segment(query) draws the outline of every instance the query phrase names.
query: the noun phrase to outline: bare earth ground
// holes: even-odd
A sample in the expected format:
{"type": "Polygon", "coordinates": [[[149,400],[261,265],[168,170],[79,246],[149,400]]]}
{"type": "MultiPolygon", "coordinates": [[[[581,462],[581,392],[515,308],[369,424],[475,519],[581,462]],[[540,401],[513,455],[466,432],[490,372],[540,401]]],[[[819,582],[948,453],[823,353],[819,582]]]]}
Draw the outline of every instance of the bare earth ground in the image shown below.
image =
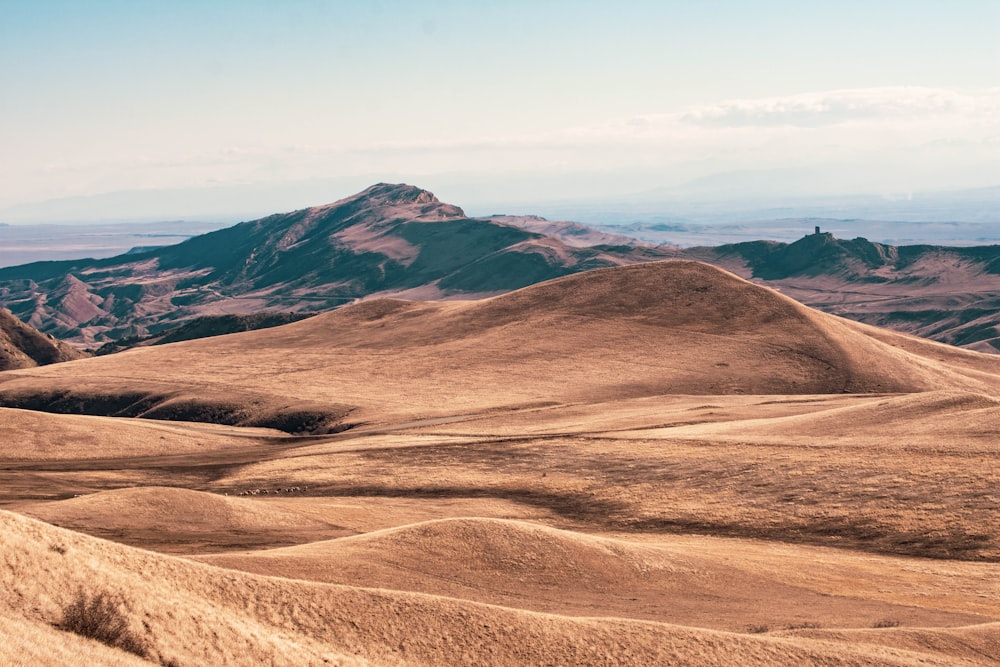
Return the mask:
{"type": "Polygon", "coordinates": [[[681,263],[633,268],[628,281],[649,287],[650,297],[612,284],[622,269],[556,281],[542,289],[569,288],[558,298],[529,289],[479,304],[375,302],[278,328],[0,375],[0,395],[76,391],[82,397],[155,384],[195,397],[201,390],[350,407],[346,432],[297,436],[268,429],[0,409],[0,664],[135,664],[134,656],[53,628],[62,608],[79,589],[120,592],[133,627],[148,642],[148,658],[166,664],[651,664],[984,665],[1000,663],[1000,360],[836,320],[712,269],[681,263]]]}

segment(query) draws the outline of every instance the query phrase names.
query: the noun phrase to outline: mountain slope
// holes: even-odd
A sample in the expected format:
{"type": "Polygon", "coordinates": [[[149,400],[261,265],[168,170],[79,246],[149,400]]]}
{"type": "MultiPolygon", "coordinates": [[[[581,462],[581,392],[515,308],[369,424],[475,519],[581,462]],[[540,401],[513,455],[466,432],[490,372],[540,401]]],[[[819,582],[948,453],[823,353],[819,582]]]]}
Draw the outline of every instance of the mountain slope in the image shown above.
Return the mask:
{"type": "Polygon", "coordinates": [[[0,269],[0,299],[25,321],[59,337],[83,344],[155,334],[197,316],[252,313],[267,309],[294,311],[326,310],[372,294],[417,292],[425,297],[502,292],[575,271],[632,262],[656,256],[656,251],[607,248],[574,248],[552,238],[489,220],[468,218],[460,208],[440,202],[431,193],[412,186],[377,184],[358,194],[335,203],[272,216],[198,236],[176,245],[102,260],[39,263],[0,269]]]}
{"type": "Polygon", "coordinates": [[[84,405],[69,398],[74,392],[104,396],[89,409],[122,403],[110,399],[117,393],[128,396],[127,404],[146,404],[141,394],[219,395],[236,402],[240,396],[252,396],[259,405],[288,406],[300,402],[313,405],[350,403],[354,423],[476,411],[543,402],[590,402],[669,394],[807,394],[899,392],[951,389],[990,394],[1000,391],[1000,359],[877,329],[815,311],[777,293],[710,266],[688,261],[667,261],[591,271],[565,277],[485,300],[466,302],[411,302],[391,299],[371,300],[295,323],[264,330],[147,348],[33,371],[30,377],[16,371],[0,387],[5,405],[57,410],[84,405]]]}
{"type": "Polygon", "coordinates": [[[839,239],[828,233],[808,234],[791,244],[768,241],[757,241],[706,248],[691,248],[680,251],[678,255],[709,262],[775,288],[807,305],[855,320],[985,352],[996,353],[1000,348],[1000,245],[972,247],[916,246],[892,246],[857,238],[850,240],[839,239]]]}
{"type": "Polygon", "coordinates": [[[0,302],[31,326],[76,344],[97,347],[100,343],[153,338],[197,318],[255,314],[265,311],[322,312],[370,295],[430,299],[488,296],[583,270],[669,258],[690,259],[711,263],[780,290],[806,304],[846,317],[986,352],[1000,350],[1000,247],[889,246],[861,239],[843,240],[826,233],[810,234],[792,243],[756,241],[705,248],[658,247],[570,222],[551,222],[535,216],[497,216],[470,219],[460,208],[439,201],[431,193],[412,186],[380,184],[335,203],[272,216],[198,236],[180,244],[99,260],[44,262],[0,269],[0,302]]]}
{"type": "Polygon", "coordinates": [[[83,358],[85,354],[66,344],[42,333],[22,322],[5,309],[0,309],[0,371],[21,368],[26,368],[83,358]]]}
{"type": "Polygon", "coordinates": [[[192,319],[152,336],[130,337],[107,343],[93,352],[97,355],[109,354],[139,346],[158,345],[272,327],[307,318],[312,314],[303,314],[275,312],[260,312],[247,315],[229,315],[205,316],[192,319]]]}
{"type": "Polygon", "coordinates": [[[719,246],[713,250],[720,256],[739,256],[745,260],[755,276],[767,280],[795,277],[838,274],[855,280],[867,282],[886,282],[904,276],[912,277],[919,276],[928,284],[941,280],[926,265],[933,255],[947,255],[953,262],[976,266],[984,274],[1000,276],[1000,246],[960,247],[948,247],[924,245],[906,246],[895,246],[872,242],[860,237],[851,240],[839,239],[828,233],[812,233],[790,244],[777,242],[757,241],[719,246]]]}
{"type": "Polygon", "coordinates": [[[989,653],[995,622],[954,629],[914,629],[899,641],[901,648],[879,644],[892,642],[897,630],[866,630],[862,641],[849,631],[842,637],[812,639],[808,634],[753,635],[618,618],[582,618],[536,613],[433,595],[301,581],[236,572],[94,539],[4,511],[0,513],[0,534],[5,542],[0,558],[0,663],[62,664],[66,662],[105,665],[145,664],[128,655],[53,628],[78,591],[93,595],[104,591],[123,600],[122,613],[145,647],[148,658],[161,664],[293,665],[314,664],[363,665],[465,665],[487,656],[491,664],[662,664],[693,665],[738,663],[748,665],[799,664],[850,665],[977,665],[989,653]],[[960,647],[939,646],[953,636],[960,647]]]}

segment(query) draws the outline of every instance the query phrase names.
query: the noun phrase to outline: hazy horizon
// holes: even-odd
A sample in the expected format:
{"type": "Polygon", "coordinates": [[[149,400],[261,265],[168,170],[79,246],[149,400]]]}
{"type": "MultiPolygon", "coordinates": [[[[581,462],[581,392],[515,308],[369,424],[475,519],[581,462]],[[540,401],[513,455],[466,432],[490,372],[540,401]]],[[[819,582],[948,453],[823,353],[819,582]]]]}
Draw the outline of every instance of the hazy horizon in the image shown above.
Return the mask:
{"type": "Polygon", "coordinates": [[[0,222],[132,219],[254,214],[327,203],[379,181],[414,183],[469,209],[495,204],[620,198],[653,190],[697,187],[700,199],[873,195],[893,199],[924,192],[995,186],[1000,182],[1000,56],[995,41],[1000,11],[992,1],[844,3],[829,7],[786,2],[569,2],[479,4],[452,2],[295,2],[139,3],[1,2],[5,13],[0,29],[0,179],[0,222]],[[51,202],[82,206],[76,215],[51,202]]]}
{"type": "MultiPolygon", "coordinates": [[[[942,190],[890,195],[858,193],[839,195],[802,195],[756,194],[740,186],[737,178],[730,182],[726,196],[714,197],[702,187],[659,188],[618,195],[579,197],[555,197],[547,199],[485,198],[473,191],[468,199],[459,200],[439,195],[440,200],[462,207],[469,216],[482,217],[493,215],[537,215],[553,220],[567,220],[600,225],[627,225],[635,223],[671,221],[706,225],[735,224],[791,218],[817,218],[919,223],[955,223],[996,226],[1000,223],[1000,186],[954,190],[942,190]]],[[[282,184],[231,185],[217,188],[125,191],[28,203],[0,210],[0,226],[68,225],[77,227],[182,222],[212,223],[217,227],[329,203],[357,194],[367,186],[351,189],[317,180],[282,184]]],[[[419,183],[408,183],[439,194],[442,190],[419,183]]]]}

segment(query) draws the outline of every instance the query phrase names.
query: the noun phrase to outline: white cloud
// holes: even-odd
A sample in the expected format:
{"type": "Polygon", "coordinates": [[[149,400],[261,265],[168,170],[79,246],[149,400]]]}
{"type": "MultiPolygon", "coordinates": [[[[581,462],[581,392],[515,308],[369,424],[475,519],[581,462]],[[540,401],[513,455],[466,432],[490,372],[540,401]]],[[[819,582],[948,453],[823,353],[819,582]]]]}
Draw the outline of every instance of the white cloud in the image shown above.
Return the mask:
{"type": "Polygon", "coordinates": [[[680,116],[682,122],[717,127],[764,126],[789,125],[803,127],[814,127],[858,121],[915,121],[951,117],[992,117],[994,121],[1000,109],[1000,90],[993,89],[965,92],[923,87],[886,87],[882,88],[851,89],[801,94],[783,97],[730,101],[691,109],[680,116]]]}

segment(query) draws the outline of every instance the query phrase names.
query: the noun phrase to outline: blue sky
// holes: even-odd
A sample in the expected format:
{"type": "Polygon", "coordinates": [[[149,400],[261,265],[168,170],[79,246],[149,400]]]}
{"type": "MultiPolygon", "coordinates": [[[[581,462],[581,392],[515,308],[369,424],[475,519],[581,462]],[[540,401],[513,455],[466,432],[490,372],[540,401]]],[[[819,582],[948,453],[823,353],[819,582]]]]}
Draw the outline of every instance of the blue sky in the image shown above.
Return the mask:
{"type": "MultiPolygon", "coordinates": [[[[752,181],[767,191],[888,193],[997,184],[1000,145],[1000,2],[918,2],[521,2],[125,1],[0,1],[0,212],[29,202],[131,191],[166,194],[193,189],[218,190],[217,206],[239,210],[238,193],[249,187],[275,193],[273,206],[302,206],[338,198],[377,180],[403,180],[433,189],[454,203],[524,201],[621,194],[678,185],[719,174],[746,172],[781,175],[752,181]],[[309,182],[316,201],[291,202],[309,182]]],[[[163,196],[158,201],[164,215],[199,213],[163,196]]]]}

